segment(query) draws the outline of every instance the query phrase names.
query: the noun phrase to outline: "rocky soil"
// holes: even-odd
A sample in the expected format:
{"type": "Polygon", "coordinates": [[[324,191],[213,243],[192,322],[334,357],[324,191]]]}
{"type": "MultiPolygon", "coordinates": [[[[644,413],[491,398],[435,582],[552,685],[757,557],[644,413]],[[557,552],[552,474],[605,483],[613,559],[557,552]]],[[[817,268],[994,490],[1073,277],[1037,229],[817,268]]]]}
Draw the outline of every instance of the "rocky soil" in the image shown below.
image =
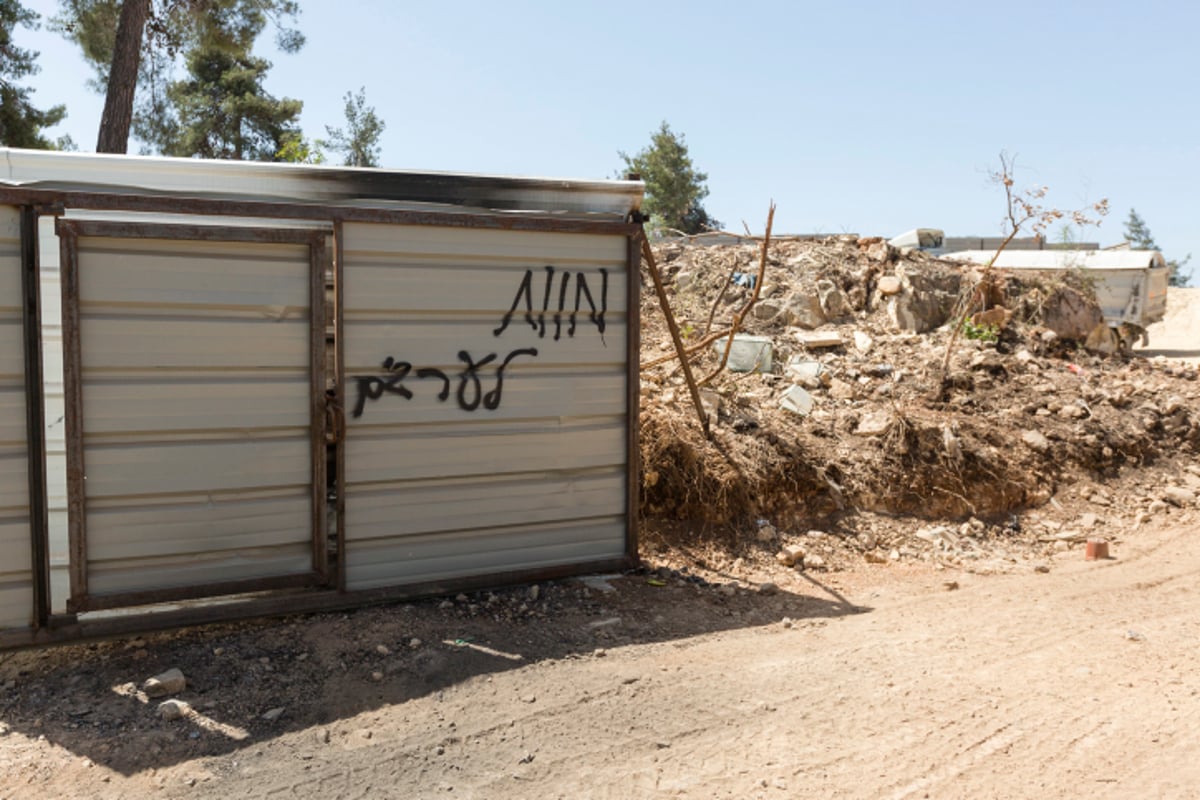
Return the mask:
{"type": "Polygon", "coordinates": [[[714,378],[701,390],[713,437],[704,438],[654,293],[644,293],[642,417],[643,508],[652,548],[708,547],[711,542],[748,560],[773,547],[780,559],[807,568],[845,568],[854,563],[915,559],[974,570],[1000,571],[1016,557],[1025,564],[1080,545],[1084,539],[1137,529],[1175,508],[1190,507],[1200,486],[1200,469],[1192,463],[1200,446],[1200,392],[1196,365],[1170,357],[1088,350],[1083,344],[1101,319],[1084,277],[993,274],[985,282],[979,269],[893,248],[880,239],[837,238],[772,243],[755,303],[750,282],[761,264],[761,247],[664,244],[656,252],[678,322],[694,352],[693,373],[714,378]],[[757,371],[720,370],[722,339],[706,346],[707,333],[727,330],[735,313],[748,308],[740,333],[770,345],[770,368],[748,361],[757,371]],[[982,312],[995,316],[1000,325],[969,327],[954,347],[944,376],[942,367],[955,320],[982,312]]]}
{"type": "MultiPolygon", "coordinates": [[[[981,284],[978,270],[892,249],[878,239],[835,238],[772,244],[760,292],[741,329],[772,343],[770,370],[716,373],[703,394],[713,437],[704,437],[652,291],[643,293],[642,568],[628,574],[544,583],[335,614],[295,617],[0,655],[0,798],[183,797],[654,797],[1189,796],[1200,732],[1195,723],[1197,590],[1200,405],[1194,343],[1173,343],[1152,329],[1151,352],[1100,354],[1082,346],[1097,319],[1084,282],[1001,277],[981,284]],[[1009,309],[955,346],[944,381],[940,368],[954,318],[986,307],[1009,309]],[[1088,539],[1106,542],[1111,558],[1085,561],[1088,539]]],[[[722,355],[704,337],[725,328],[750,298],[761,252],[755,244],[713,247],[672,243],[655,248],[700,378],[714,371],[722,355]]],[[[1175,314],[1181,327],[1200,316],[1199,303],[1175,314]]]]}

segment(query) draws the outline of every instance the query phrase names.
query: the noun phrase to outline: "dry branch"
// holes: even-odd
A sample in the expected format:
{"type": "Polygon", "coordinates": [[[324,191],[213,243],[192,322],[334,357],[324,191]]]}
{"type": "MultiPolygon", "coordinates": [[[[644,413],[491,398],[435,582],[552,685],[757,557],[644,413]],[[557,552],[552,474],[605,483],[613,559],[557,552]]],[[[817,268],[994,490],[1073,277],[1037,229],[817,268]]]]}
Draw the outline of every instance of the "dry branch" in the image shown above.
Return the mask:
{"type": "Polygon", "coordinates": [[[720,364],[708,375],[699,381],[700,385],[705,385],[718,375],[725,369],[732,346],[734,337],[740,328],[742,320],[757,302],[764,280],[770,237],[776,205],[772,201],[769,208],[768,218],[760,254],[760,261],[756,279],[751,295],[747,302],[734,316],[729,333],[726,338],[725,345],[720,364]]]}
{"type": "Polygon", "coordinates": [[[648,239],[642,234],[641,239],[641,250],[653,283],[677,353],[684,371],[685,378],[703,431],[707,439],[711,437],[707,416],[703,408],[697,385],[692,374],[690,364],[687,359],[681,336],[676,322],[651,248],[648,239]]]}

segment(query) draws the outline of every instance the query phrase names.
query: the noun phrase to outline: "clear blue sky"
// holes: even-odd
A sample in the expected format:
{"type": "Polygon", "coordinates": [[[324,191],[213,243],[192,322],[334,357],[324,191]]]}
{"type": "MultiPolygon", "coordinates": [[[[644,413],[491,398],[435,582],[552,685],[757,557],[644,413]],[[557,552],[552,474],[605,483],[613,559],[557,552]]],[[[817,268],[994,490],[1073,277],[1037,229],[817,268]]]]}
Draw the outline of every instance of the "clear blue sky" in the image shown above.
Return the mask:
{"type": "MultiPolygon", "coordinates": [[[[638,151],[663,119],[684,135],[695,164],[709,175],[708,211],[732,229],[762,230],[769,199],[777,201],[776,231],[894,235],[914,227],[939,227],[952,234],[996,234],[1003,210],[1002,194],[986,178],[1001,149],[1018,155],[1018,185],[1048,184],[1051,204],[1070,209],[1107,196],[1113,211],[1100,229],[1085,231],[1085,239],[1115,243],[1131,205],[1143,216],[1168,258],[1194,253],[1200,275],[1196,198],[1200,182],[1200,111],[1194,82],[1200,73],[1200,5],[1180,2],[827,3],[711,2],[337,2],[301,0],[306,47],[297,55],[279,54],[264,40],[261,52],[275,63],[267,85],[274,94],[304,100],[303,127],[311,138],[342,122],[342,96],[361,85],[388,127],[382,141],[385,167],[585,178],[611,177],[621,164],[616,151],[638,151]]],[[[43,72],[33,80],[38,104],[67,103],[69,116],[62,128],[86,151],[94,146],[102,98],[87,89],[88,70],[70,45],[44,30],[18,33],[18,44],[42,50],[43,72]]],[[[33,10],[52,14],[55,0],[24,0],[33,10]]]]}

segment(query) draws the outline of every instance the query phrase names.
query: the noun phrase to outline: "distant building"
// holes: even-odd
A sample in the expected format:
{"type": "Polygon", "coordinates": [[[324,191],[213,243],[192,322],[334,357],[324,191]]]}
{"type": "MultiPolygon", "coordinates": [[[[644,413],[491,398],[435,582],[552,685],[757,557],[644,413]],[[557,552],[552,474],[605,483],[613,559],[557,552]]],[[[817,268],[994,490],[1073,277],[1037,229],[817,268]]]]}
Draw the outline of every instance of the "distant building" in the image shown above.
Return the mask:
{"type": "MultiPolygon", "coordinates": [[[[946,236],[942,230],[925,228],[909,231],[890,240],[890,244],[897,247],[912,247],[938,255],[954,252],[987,250],[994,251],[1002,245],[1006,237],[998,236],[946,236]]],[[[1016,237],[1006,246],[1006,250],[1032,251],[1055,250],[1095,251],[1100,249],[1099,243],[1084,243],[1072,242],[1068,243],[1048,242],[1044,236],[1036,235],[1028,237],[1016,237]]]]}

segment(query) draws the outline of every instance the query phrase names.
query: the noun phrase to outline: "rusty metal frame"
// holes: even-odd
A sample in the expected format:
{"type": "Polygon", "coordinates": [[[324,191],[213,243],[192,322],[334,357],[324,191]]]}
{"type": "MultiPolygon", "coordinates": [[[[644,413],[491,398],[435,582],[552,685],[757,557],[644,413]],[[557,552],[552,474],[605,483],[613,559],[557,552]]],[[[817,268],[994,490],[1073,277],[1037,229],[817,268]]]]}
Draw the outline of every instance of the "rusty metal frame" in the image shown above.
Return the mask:
{"type": "Polygon", "coordinates": [[[325,351],[325,332],[324,277],[327,258],[326,235],[322,232],[309,240],[310,268],[310,435],[311,461],[312,567],[321,584],[327,584],[329,580],[327,539],[326,488],[326,474],[325,351]]]}
{"type": "Polygon", "coordinates": [[[51,617],[49,627],[38,631],[0,631],[0,650],[73,642],[244,619],[346,610],[372,605],[414,600],[425,597],[492,588],[499,586],[560,580],[574,576],[623,570],[630,566],[628,559],[622,557],[537,569],[501,572],[364,590],[341,592],[322,590],[234,599],[218,604],[97,618],[79,617],[74,614],[59,614],[51,617]]]}
{"type": "Polygon", "coordinates": [[[29,516],[33,597],[32,620],[34,629],[46,628],[51,613],[48,503],[46,465],[46,435],[44,402],[43,347],[41,331],[41,316],[37,210],[30,206],[22,206],[20,224],[21,246],[22,316],[24,332],[24,368],[26,423],[27,477],[29,497],[29,516]]]}
{"type": "MultiPolygon", "coordinates": [[[[628,239],[627,324],[627,450],[626,549],[621,557],[540,568],[509,571],[348,592],[345,587],[345,540],[344,441],[336,443],[338,540],[336,573],[320,574],[244,580],[167,590],[86,597],[86,551],[85,530],[71,534],[72,595],[67,614],[50,615],[44,628],[0,632],[0,650],[77,641],[246,618],[339,610],[501,585],[553,580],[595,572],[625,569],[637,564],[639,354],[640,260],[641,224],[630,219],[489,211],[415,211],[376,206],[347,207],[321,203],[265,202],[149,194],[0,187],[0,204],[40,206],[60,215],[67,209],[201,215],[307,221],[332,226],[335,311],[335,357],[337,402],[344,408],[344,338],[342,334],[343,272],[343,222],[354,222],[500,230],[622,235],[628,239]],[[145,605],[210,596],[215,588],[222,594],[247,593],[223,603],[116,616],[78,617],[75,612],[137,603],[145,605]],[[72,607],[77,585],[84,589],[83,604],[72,607]],[[80,581],[75,574],[76,564],[82,565],[80,581]],[[339,591],[327,591],[331,582],[339,591]]],[[[78,292],[77,230],[125,230],[131,235],[150,227],[157,234],[168,228],[200,238],[219,238],[212,231],[252,231],[256,228],[60,219],[63,283],[64,378],[68,413],[82,421],[78,292]]],[[[82,431],[77,424],[68,427],[68,481],[73,469],[80,490],[84,473],[82,431]],[[79,440],[72,447],[72,428],[79,440]]],[[[323,447],[319,458],[314,444],[314,506],[319,508],[324,532],[325,487],[315,479],[325,463],[323,447]]],[[[319,231],[271,228],[271,234],[286,242],[291,235],[310,242],[329,236],[328,228],[319,231]]],[[[313,310],[324,318],[323,269],[320,303],[316,295],[317,275],[313,279],[313,310]]],[[[325,414],[312,406],[323,434],[325,414]]],[[[324,348],[324,324],[318,333],[324,348]]],[[[324,384],[313,396],[324,397],[324,384]]],[[[326,554],[325,542],[314,553],[326,554]]]]}
{"type": "Polygon", "coordinates": [[[73,613],[210,596],[322,585],[328,581],[325,503],[324,315],[324,268],[326,253],[324,231],[254,227],[59,219],[55,223],[61,241],[62,303],[64,350],[64,386],[66,405],[68,526],[70,589],[66,610],[73,613]],[[85,237],[153,239],[177,241],[209,241],[305,245],[309,248],[310,344],[310,427],[312,532],[312,573],[307,573],[97,595],[88,591],[86,471],[85,459],[78,238],[85,237]]]}
{"type": "Polygon", "coordinates": [[[61,279],[65,434],[67,495],[69,596],[66,601],[68,611],[83,610],[88,592],[88,585],[84,485],[85,472],[82,424],[83,418],[78,261],[78,245],[75,227],[63,226],[59,218],[56,222],[56,232],[60,240],[60,275],[61,279]]]}
{"type": "Polygon", "coordinates": [[[346,592],[346,526],[345,437],[344,410],[346,406],[345,385],[345,347],[343,331],[344,275],[344,232],[342,220],[334,223],[333,237],[334,245],[333,269],[334,281],[335,403],[343,417],[339,437],[335,444],[335,500],[337,536],[336,545],[336,585],[339,592],[346,592]]]}
{"type": "Polygon", "coordinates": [[[35,204],[85,210],[144,212],[164,214],[185,214],[303,220],[328,223],[332,221],[377,223],[502,230],[633,235],[642,229],[639,224],[630,221],[508,212],[473,212],[421,211],[372,206],[335,206],[318,203],[272,202],[193,197],[174,197],[158,194],[70,191],[44,189],[0,187],[0,204],[35,204]]]}
{"type": "Polygon", "coordinates": [[[640,296],[641,232],[627,237],[626,312],[627,343],[626,350],[626,410],[627,422],[626,429],[626,557],[632,562],[638,561],[638,521],[640,486],[640,455],[639,432],[640,394],[640,296]]]}

